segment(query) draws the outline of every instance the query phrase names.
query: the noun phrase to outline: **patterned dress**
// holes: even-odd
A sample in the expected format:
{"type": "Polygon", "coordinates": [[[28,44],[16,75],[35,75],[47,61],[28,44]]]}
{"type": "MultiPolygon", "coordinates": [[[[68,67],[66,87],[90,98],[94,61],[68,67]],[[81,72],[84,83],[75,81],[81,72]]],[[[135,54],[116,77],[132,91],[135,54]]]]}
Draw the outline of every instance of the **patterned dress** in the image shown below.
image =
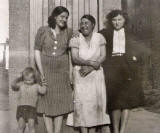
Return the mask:
{"type": "MultiPolygon", "coordinates": [[[[76,65],[74,68],[73,72],[74,78],[74,113],[70,114],[68,117],[67,125],[78,127],[80,126],[83,127],[91,127],[99,125],[109,124],[110,122],[109,116],[106,113],[106,90],[104,76],[102,67],[101,66],[99,70],[94,70],[86,76],[85,77],[81,77],[79,73],[79,71],[81,67],[76,65]]],[[[98,33],[93,33],[90,43],[89,45],[81,33],[80,36],[78,40],[72,39],[70,42],[70,48],[74,47],[79,49],[79,55],[82,59],[86,60],[90,60],[97,61],[100,55],[100,46],[105,44],[106,42],[102,35],[98,33]]]]}
{"type": "Polygon", "coordinates": [[[37,111],[40,113],[44,113],[49,116],[57,116],[69,113],[73,110],[73,106],[72,105],[73,101],[72,94],[72,90],[70,85],[69,74],[69,58],[67,50],[68,48],[68,42],[72,34],[71,30],[67,29],[61,32],[55,37],[51,30],[52,29],[47,26],[45,27],[41,27],[38,31],[35,41],[35,50],[40,50],[41,52],[41,58],[44,74],[48,84],[47,93],[46,95],[42,96],[39,98],[38,107],[37,111]]]}

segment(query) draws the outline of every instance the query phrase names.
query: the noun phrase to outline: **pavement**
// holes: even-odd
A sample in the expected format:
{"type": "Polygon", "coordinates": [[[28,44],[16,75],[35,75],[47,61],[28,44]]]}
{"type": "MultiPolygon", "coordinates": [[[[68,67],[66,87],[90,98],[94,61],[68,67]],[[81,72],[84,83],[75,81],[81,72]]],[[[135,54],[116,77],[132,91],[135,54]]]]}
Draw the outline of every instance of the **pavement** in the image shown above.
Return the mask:
{"type": "MultiPolygon", "coordinates": [[[[10,90],[8,95],[8,87],[2,84],[5,83],[7,86],[6,82],[0,82],[2,83],[0,87],[0,133],[16,133],[17,123],[16,119],[15,119],[17,99],[17,94],[11,91],[10,90]],[[10,106],[9,103],[9,99],[10,101],[10,106]]],[[[160,133],[160,114],[151,112],[142,108],[138,108],[131,111],[129,119],[127,128],[125,133],[160,133]]],[[[63,133],[79,133],[77,132],[76,132],[71,129],[69,129],[64,126],[63,133]]],[[[46,133],[40,129],[46,129],[42,126],[45,126],[43,125],[39,127],[39,131],[36,133],[46,133]]],[[[3,77],[4,79],[4,76],[1,77],[0,75],[0,79],[3,77]]]]}
{"type": "Polygon", "coordinates": [[[131,111],[130,116],[128,123],[127,130],[126,128],[126,133],[160,133],[160,114],[155,113],[151,112],[148,111],[143,109],[143,108],[139,109],[136,109],[131,111]]]}
{"type": "MultiPolygon", "coordinates": [[[[160,114],[155,113],[151,112],[148,111],[143,109],[143,108],[140,109],[132,110],[130,114],[130,115],[127,128],[125,133],[160,133],[160,114]]],[[[6,126],[10,124],[8,124],[8,119],[7,115],[8,111],[0,111],[0,118],[4,120],[3,124],[1,121],[0,126],[0,133],[8,133],[8,126],[6,126]],[[5,125],[6,122],[7,125],[5,125]],[[5,129],[6,127],[6,131],[5,129]],[[4,132],[1,132],[2,131],[4,132]]],[[[14,129],[12,133],[16,133],[15,131],[15,127],[13,127],[14,129]]],[[[43,128],[42,128],[43,130],[45,129],[43,128]]],[[[63,133],[65,133],[64,131],[63,133]]]]}
{"type": "MultiPolygon", "coordinates": [[[[138,108],[131,111],[129,119],[127,128],[125,133],[160,133],[160,114],[151,112],[142,108],[138,108]]],[[[16,103],[17,95],[11,91],[9,96],[8,95],[7,93],[4,93],[0,91],[0,133],[16,133],[17,123],[15,115],[16,113],[16,103]],[[9,98],[10,100],[10,107],[9,104],[9,98]],[[10,99],[9,97],[10,96],[10,99]]],[[[73,129],[69,129],[64,126],[66,128],[64,128],[62,133],[79,133],[76,131],[71,130],[73,129]]],[[[41,123],[42,126],[39,126],[38,129],[37,133],[45,133],[44,130],[44,124],[41,123]]],[[[42,122],[44,121],[42,120],[41,120],[42,122]]],[[[29,132],[24,132],[27,133],[29,132]]],[[[106,133],[108,133],[107,131],[106,133]]]]}
{"type": "Polygon", "coordinates": [[[9,111],[0,110],[0,133],[10,133],[10,128],[9,115],[9,111]]]}
{"type": "Polygon", "coordinates": [[[10,133],[10,117],[9,104],[9,100],[8,95],[5,94],[7,93],[2,93],[0,90],[0,133],[10,133]]]}

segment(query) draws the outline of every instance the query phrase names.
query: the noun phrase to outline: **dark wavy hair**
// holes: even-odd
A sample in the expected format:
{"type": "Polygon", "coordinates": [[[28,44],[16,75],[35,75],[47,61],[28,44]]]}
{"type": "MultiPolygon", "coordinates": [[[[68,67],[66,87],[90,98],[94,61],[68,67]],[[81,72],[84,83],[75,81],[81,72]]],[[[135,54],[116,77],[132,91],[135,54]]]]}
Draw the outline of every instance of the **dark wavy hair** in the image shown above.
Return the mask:
{"type": "MultiPolygon", "coordinates": [[[[69,13],[68,9],[62,6],[57,6],[52,12],[51,16],[48,17],[48,23],[49,27],[53,28],[53,30],[56,26],[56,22],[55,17],[56,17],[62,13],[65,12],[68,14],[69,17],[69,13]]],[[[64,28],[66,28],[65,26],[64,28]]],[[[67,25],[66,24],[66,26],[67,26],[67,25]]]]}
{"type": "Polygon", "coordinates": [[[115,10],[112,10],[106,17],[107,21],[108,19],[108,24],[112,26],[112,19],[117,16],[120,15],[124,17],[125,21],[124,27],[126,24],[127,24],[129,19],[128,18],[128,14],[125,12],[121,10],[117,10],[119,9],[115,10]]]}
{"type": "Polygon", "coordinates": [[[94,26],[93,29],[95,27],[96,21],[94,17],[91,15],[87,14],[83,16],[82,15],[81,20],[84,18],[88,19],[94,26]]]}

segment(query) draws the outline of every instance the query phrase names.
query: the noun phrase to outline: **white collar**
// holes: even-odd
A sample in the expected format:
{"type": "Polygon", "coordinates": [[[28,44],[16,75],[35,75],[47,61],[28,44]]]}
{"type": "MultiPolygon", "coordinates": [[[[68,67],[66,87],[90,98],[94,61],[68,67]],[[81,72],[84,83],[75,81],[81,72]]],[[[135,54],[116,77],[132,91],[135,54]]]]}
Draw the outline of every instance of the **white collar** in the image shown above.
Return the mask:
{"type": "Polygon", "coordinates": [[[119,29],[121,30],[114,30],[114,32],[119,33],[124,33],[124,28],[119,29]]]}
{"type": "Polygon", "coordinates": [[[51,27],[51,31],[54,35],[56,39],[56,33],[55,29],[52,29],[51,27]]]}

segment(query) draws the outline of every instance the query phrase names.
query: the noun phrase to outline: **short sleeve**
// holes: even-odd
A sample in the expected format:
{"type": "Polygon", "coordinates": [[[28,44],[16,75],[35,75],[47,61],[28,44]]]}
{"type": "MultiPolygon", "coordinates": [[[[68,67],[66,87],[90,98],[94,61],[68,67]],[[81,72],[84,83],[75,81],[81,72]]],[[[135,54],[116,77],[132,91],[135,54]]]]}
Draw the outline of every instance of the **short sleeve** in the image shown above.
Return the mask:
{"type": "Polygon", "coordinates": [[[72,37],[73,32],[72,29],[68,28],[67,30],[68,34],[68,39],[70,40],[72,37]]]}
{"type": "Polygon", "coordinates": [[[42,48],[42,36],[44,32],[44,28],[42,27],[41,26],[38,30],[38,31],[35,38],[35,44],[34,49],[36,50],[40,50],[41,52],[42,48]]]}
{"type": "Polygon", "coordinates": [[[104,35],[99,34],[100,40],[100,46],[105,45],[106,45],[106,41],[104,37],[102,36],[104,35]]]}
{"type": "Polygon", "coordinates": [[[73,37],[73,39],[72,37],[69,43],[69,47],[72,48],[78,48],[79,50],[79,38],[77,38],[73,37]]]}

